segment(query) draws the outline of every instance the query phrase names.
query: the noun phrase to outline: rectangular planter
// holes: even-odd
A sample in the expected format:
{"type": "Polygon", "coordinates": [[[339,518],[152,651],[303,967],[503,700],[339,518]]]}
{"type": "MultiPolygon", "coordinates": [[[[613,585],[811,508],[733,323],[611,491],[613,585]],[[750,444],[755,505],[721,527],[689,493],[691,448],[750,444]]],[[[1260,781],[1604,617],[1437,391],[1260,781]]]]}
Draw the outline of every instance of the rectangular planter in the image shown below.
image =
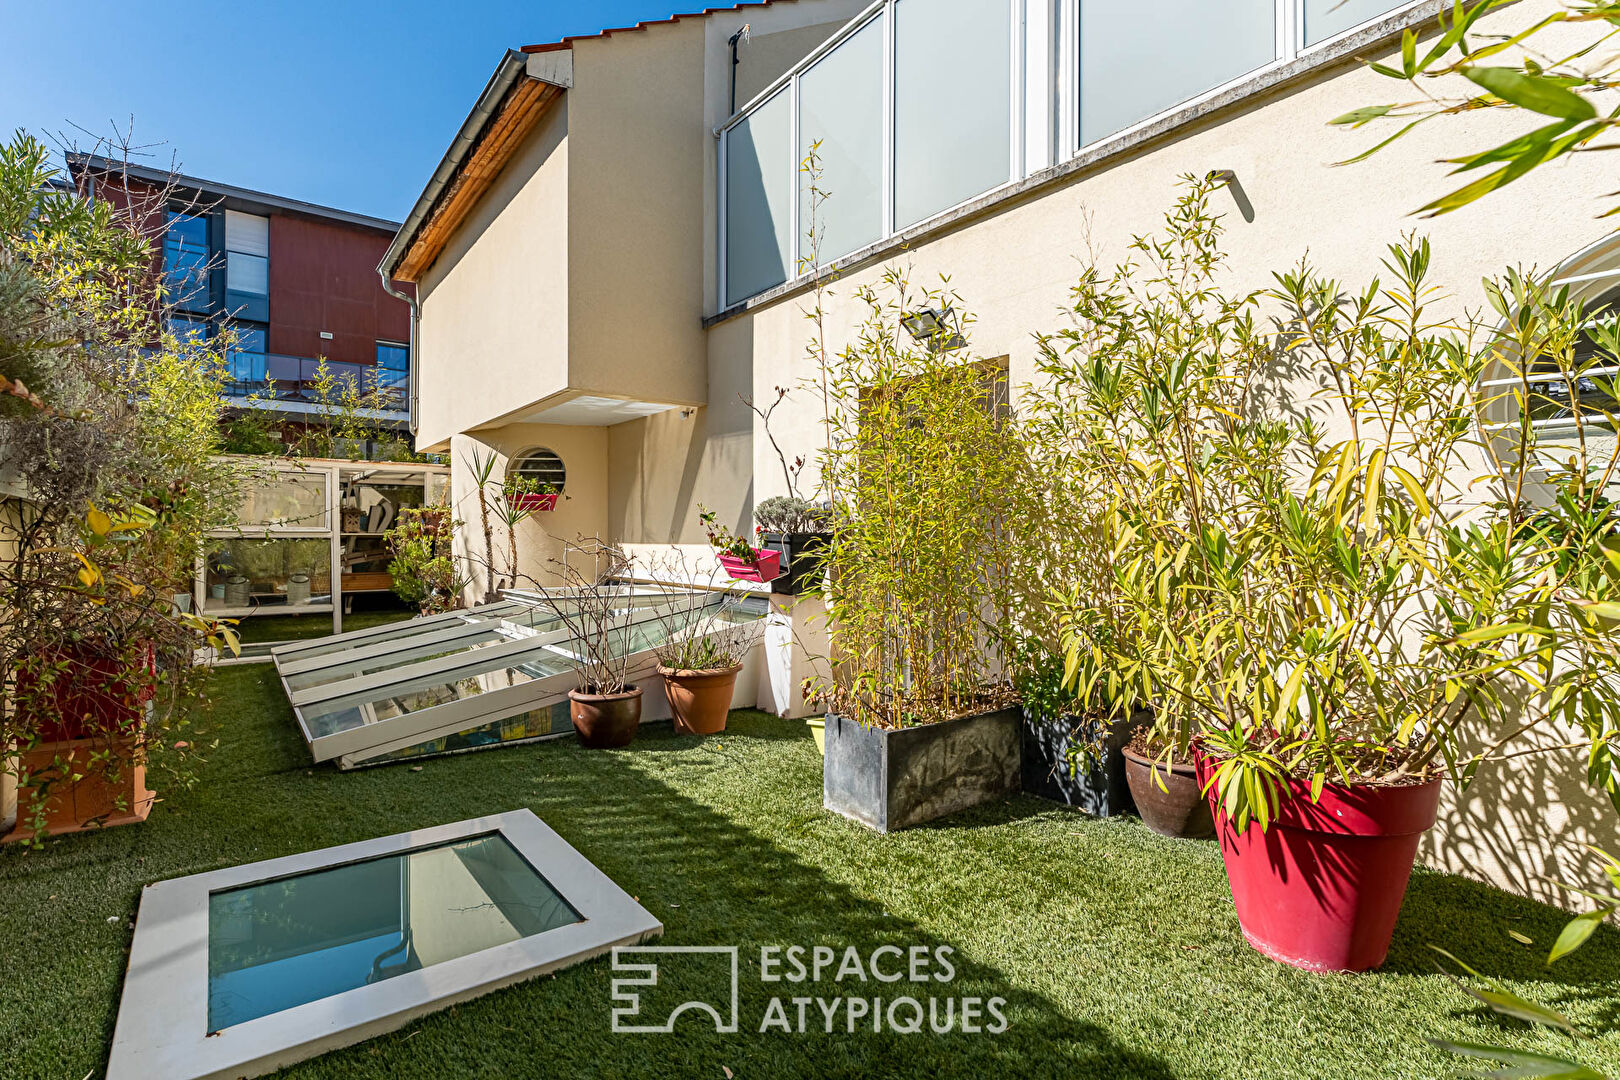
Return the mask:
{"type": "Polygon", "coordinates": [[[771,592],[781,595],[797,595],[818,590],[824,574],[826,557],[832,534],[823,532],[795,533],[765,532],[763,536],[765,549],[779,553],[782,569],[782,575],[771,581],[771,592]]]}
{"type": "Polygon", "coordinates": [[[555,510],[559,497],[559,493],[553,492],[531,492],[515,494],[508,501],[514,509],[533,512],[550,512],[555,510]]]}
{"type": "Polygon", "coordinates": [[[718,554],[718,559],[730,577],[736,580],[748,580],[762,582],[770,582],[780,575],[780,552],[762,549],[754,549],[754,556],[752,561],[728,554],[718,554]]]}
{"type": "Polygon", "coordinates": [[[1020,785],[1020,709],[1008,708],[939,723],[899,729],[869,728],[839,714],[827,713],[825,728],[824,807],[883,833],[917,825],[1018,792],[1020,785]]]}
{"type": "MultiPolygon", "coordinates": [[[[1096,816],[1113,816],[1135,808],[1126,779],[1122,749],[1152,716],[1147,710],[1140,710],[1127,721],[1114,725],[1106,738],[1104,760],[1071,775],[1067,751],[1077,724],[1072,717],[1053,719],[1034,719],[1026,713],[1021,717],[1022,787],[1026,793],[1077,808],[1096,816]]],[[[1092,720],[1085,723],[1095,726],[1101,721],[1092,720]]],[[[1081,735],[1093,734],[1088,728],[1081,735]]]]}
{"type": "MultiPolygon", "coordinates": [[[[145,765],[134,764],[135,752],[130,740],[75,739],[58,742],[42,743],[19,753],[20,766],[32,779],[45,779],[48,785],[45,809],[44,834],[55,835],[93,828],[137,823],[146,819],[157,796],[145,786],[145,765]],[[115,780],[107,775],[110,768],[95,757],[111,745],[121,759],[115,780]],[[58,760],[67,774],[83,773],[77,781],[56,772],[58,760]]],[[[34,784],[17,789],[18,820],[12,832],[0,838],[0,842],[30,839],[35,835],[32,829],[34,784]]]]}

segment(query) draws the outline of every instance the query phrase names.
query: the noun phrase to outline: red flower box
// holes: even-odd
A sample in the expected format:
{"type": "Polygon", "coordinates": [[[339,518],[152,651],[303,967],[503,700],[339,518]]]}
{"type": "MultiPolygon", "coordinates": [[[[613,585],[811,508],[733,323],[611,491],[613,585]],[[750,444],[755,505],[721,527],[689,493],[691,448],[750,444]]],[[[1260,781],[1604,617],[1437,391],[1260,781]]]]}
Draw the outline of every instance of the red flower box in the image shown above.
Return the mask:
{"type": "Polygon", "coordinates": [[[752,560],[723,553],[717,557],[732,579],[768,582],[780,576],[781,571],[780,564],[781,555],[778,551],[754,548],[752,560]]]}
{"type": "Polygon", "coordinates": [[[517,494],[512,496],[509,501],[515,509],[536,512],[547,512],[555,510],[560,494],[555,492],[545,493],[534,492],[517,494]]]}

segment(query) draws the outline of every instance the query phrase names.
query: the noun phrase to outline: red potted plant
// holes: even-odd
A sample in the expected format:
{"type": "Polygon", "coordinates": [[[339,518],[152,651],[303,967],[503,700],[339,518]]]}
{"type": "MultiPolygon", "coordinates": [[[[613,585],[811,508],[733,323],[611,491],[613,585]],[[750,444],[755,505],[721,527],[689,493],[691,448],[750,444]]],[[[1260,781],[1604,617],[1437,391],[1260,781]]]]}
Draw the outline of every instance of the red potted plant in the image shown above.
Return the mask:
{"type": "Polygon", "coordinates": [[[719,561],[730,577],[737,580],[745,580],[769,583],[781,574],[780,552],[755,546],[746,539],[736,535],[725,525],[717,521],[715,512],[700,507],[700,518],[711,546],[716,550],[719,561]]]}

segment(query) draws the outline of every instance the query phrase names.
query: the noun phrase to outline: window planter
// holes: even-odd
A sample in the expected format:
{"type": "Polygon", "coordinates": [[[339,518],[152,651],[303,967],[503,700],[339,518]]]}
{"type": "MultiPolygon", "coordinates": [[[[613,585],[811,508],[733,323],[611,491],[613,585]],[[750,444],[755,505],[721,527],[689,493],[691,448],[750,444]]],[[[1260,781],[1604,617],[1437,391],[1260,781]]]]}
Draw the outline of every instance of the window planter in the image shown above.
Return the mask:
{"type": "Polygon", "coordinates": [[[796,595],[818,591],[824,572],[832,536],[829,532],[784,533],[764,532],[763,537],[765,549],[778,553],[783,570],[781,576],[771,581],[772,592],[781,595],[796,595]]]}
{"type": "Polygon", "coordinates": [[[1021,754],[1020,737],[1021,709],[1007,708],[932,724],[896,729],[870,728],[840,714],[827,713],[825,725],[824,807],[885,834],[1000,799],[1020,789],[1021,754]]]}
{"type": "Polygon", "coordinates": [[[558,492],[531,492],[513,495],[509,497],[509,505],[518,510],[533,512],[549,512],[555,510],[560,496],[558,492]]]}
{"type": "Polygon", "coordinates": [[[1068,750],[1078,723],[1082,734],[1089,742],[1103,721],[1094,718],[1078,722],[1073,716],[1054,719],[1034,718],[1025,710],[1021,723],[1022,763],[1022,791],[1076,808],[1097,816],[1113,816],[1135,808],[1127,779],[1123,747],[1151,719],[1151,713],[1142,709],[1129,718],[1113,725],[1105,736],[1103,760],[1071,773],[1068,750]]]}
{"type": "Polygon", "coordinates": [[[718,559],[730,577],[736,580],[746,580],[762,582],[771,582],[781,575],[781,555],[778,551],[754,548],[752,557],[748,559],[723,553],[718,554],[718,559]]]}
{"type": "MultiPolygon", "coordinates": [[[[1268,830],[1251,821],[1241,834],[1218,805],[1213,788],[1208,796],[1243,937],[1260,952],[1285,964],[1313,971],[1368,971],[1381,965],[1386,957],[1421,837],[1436,821],[1442,780],[1399,786],[1325,784],[1318,802],[1311,802],[1308,783],[1294,780],[1268,830]]],[[[1197,767],[1199,783],[1208,783],[1218,762],[1201,755],[1197,767]]]]}

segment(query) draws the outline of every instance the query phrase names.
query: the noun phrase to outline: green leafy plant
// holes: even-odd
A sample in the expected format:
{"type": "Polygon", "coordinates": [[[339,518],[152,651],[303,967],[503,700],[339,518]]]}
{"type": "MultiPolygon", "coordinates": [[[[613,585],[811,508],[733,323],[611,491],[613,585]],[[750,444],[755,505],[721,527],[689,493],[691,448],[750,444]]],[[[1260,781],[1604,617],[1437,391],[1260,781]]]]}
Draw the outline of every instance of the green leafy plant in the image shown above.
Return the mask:
{"type": "Polygon", "coordinates": [[[453,519],[449,506],[439,506],[400,509],[396,524],[385,533],[384,540],[393,556],[389,569],[394,591],[402,600],[417,606],[423,615],[452,610],[460,606],[461,595],[467,583],[452,545],[455,531],[465,523],[453,519]]]}
{"type": "Polygon", "coordinates": [[[699,519],[711,547],[720,554],[738,558],[751,565],[758,565],[758,556],[754,544],[750,538],[733,533],[728,526],[718,521],[716,513],[701,505],[699,505],[699,519]]]}
{"type": "Polygon", "coordinates": [[[1399,67],[1370,62],[1370,71],[1411,85],[1415,100],[1363,106],[1330,121],[1354,129],[1375,123],[1402,122],[1400,129],[1342,165],[1364,160],[1430,120],[1488,109],[1518,110],[1537,118],[1538,127],[1494,147],[1444,159],[1455,166],[1454,175],[1479,172],[1479,176],[1418,210],[1430,216],[1451,212],[1526,176],[1544,164],[1572,154],[1613,148],[1600,141],[1620,125],[1620,108],[1602,112],[1593,97],[1612,89],[1620,72],[1611,43],[1620,29],[1620,4],[1610,0],[1572,2],[1515,32],[1489,35],[1478,28],[1482,17],[1509,5],[1509,0],[1480,0],[1470,5],[1458,0],[1438,17],[1440,34],[1432,45],[1420,51],[1417,32],[1409,28],[1402,35],[1399,67]],[[1590,37],[1573,47],[1560,39],[1549,53],[1537,47],[1554,27],[1592,25],[1590,37]],[[1480,92],[1448,96],[1435,83],[1461,76],[1480,92]],[[1511,56],[1519,57],[1515,65],[1501,63],[1511,56]]]}
{"type": "Polygon", "coordinates": [[[835,353],[817,349],[826,396],[826,445],[820,455],[821,484],[832,506],[831,572],[825,593],[834,643],[831,678],[818,685],[818,696],[831,707],[869,725],[892,727],[939,721],[995,707],[1013,697],[1001,660],[1007,575],[1012,564],[1008,550],[1007,493],[1016,479],[1019,451],[1007,404],[1006,369],[997,361],[974,358],[966,342],[972,319],[963,317],[947,336],[914,338],[903,321],[920,308],[962,310],[960,300],[944,289],[912,290],[903,271],[890,270],[876,287],[855,291],[867,315],[850,344],[835,353]]]}
{"type": "MultiPolygon", "coordinates": [[[[1509,335],[1430,318],[1429,247],[1420,240],[1390,248],[1384,282],[1353,292],[1301,265],[1265,293],[1227,297],[1217,286],[1219,222],[1206,209],[1211,181],[1196,181],[1168,217],[1165,237],[1135,242],[1143,265],[1084,275],[1074,294],[1075,328],[1060,335],[1066,363],[1052,371],[1092,426],[1086,466],[1103,479],[1116,532],[1112,608],[1132,630],[1100,663],[1154,704],[1157,744],[1184,753],[1195,738],[1216,761],[1212,785],[1240,829],[1252,818],[1265,828],[1294,781],[1316,798],[1324,784],[1414,784],[1445,770],[1465,784],[1485,762],[1536,749],[1507,749],[1515,738],[1559,718],[1582,726],[1591,782],[1614,795],[1613,745],[1620,709],[1612,682],[1614,644],[1602,620],[1614,613],[1608,511],[1594,481],[1613,469],[1613,442],[1543,444],[1533,423],[1535,379],[1505,389],[1523,420],[1479,437],[1481,376],[1488,370],[1572,363],[1583,319],[1578,304],[1513,278],[1494,295],[1512,317],[1509,335]],[[1306,402],[1292,402],[1286,390],[1304,380],[1318,388],[1306,402]],[[1262,299],[1280,313],[1264,330],[1257,316],[1262,299]]],[[[1077,632],[1095,604],[1065,612],[1072,685],[1079,687],[1095,641],[1077,632]]]]}

